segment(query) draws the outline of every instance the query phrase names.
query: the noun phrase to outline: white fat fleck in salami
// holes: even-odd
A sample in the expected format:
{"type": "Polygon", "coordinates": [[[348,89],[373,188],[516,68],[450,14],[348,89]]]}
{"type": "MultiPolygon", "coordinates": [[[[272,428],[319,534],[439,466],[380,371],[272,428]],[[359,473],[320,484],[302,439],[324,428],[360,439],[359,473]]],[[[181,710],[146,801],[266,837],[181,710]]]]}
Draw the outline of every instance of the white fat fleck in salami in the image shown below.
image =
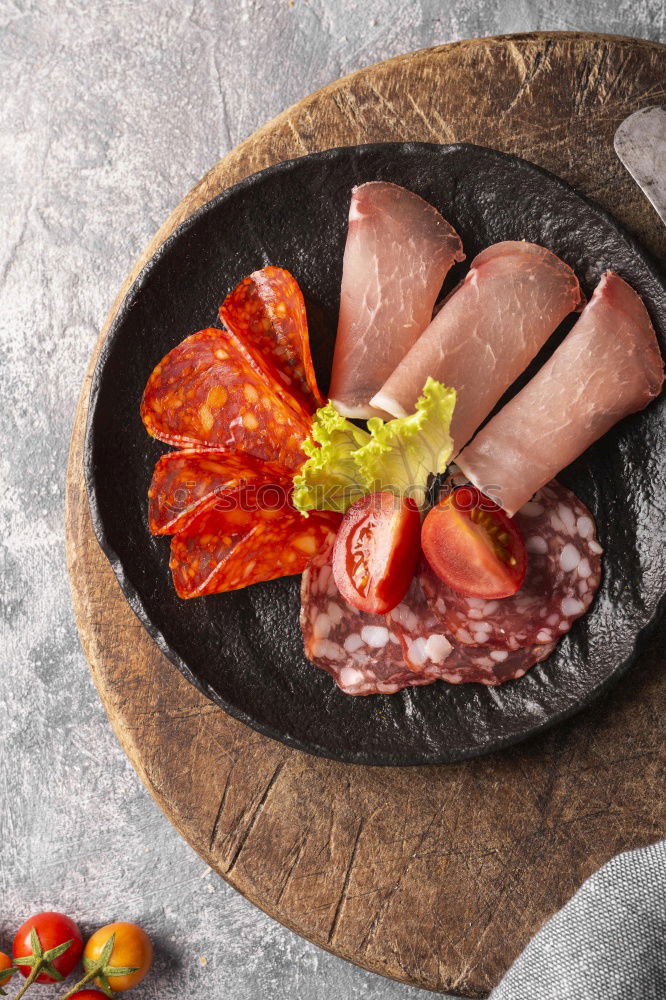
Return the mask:
{"type": "Polygon", "coordinates": [[[528,567],[525,581],[517,594],[500,600],[488,601],[462,595],[446,586],[425,563],[420,570],[419,577],[429,605],[454,640],[462,645],[515,650],[535,644],[549,645],[569,630],[575,620],[588,610],[600,583],[602,549],[596,538],[594,521],[589,511],[575,495],[554,480],[539,491],[513,518],[525,540],[528,557],[528,567]]]}
{"type": "Polygon", "coordinates": [[[397,636],[401,645],[405,663],[410,670],[416,674],[422,674],[434,680],[444,678],[443,665],[451,652],[452,646],[448,636],[426,602],[418,581],[414,579],[403,601],[386,615],[388,626],[397,636]]]}
{"type": "Polygon", "coordinates": [[[407,667],[393,621],[388,621],[386,616],[376,616],[360,612],[347,604],[338,591],[330,569],[331,551],[331,546],[317,556],[303,574],[301,589],[301,624],[306,655],[311,662],[331,675],[335,682],[346,693],[352,695],[392,694],[406,687],[431,683],[438,678],[427,672],[415,672],[407,667]]]}
{"type": "Polygon", "coordinates": [[[485,646],[469,646],[458,642],[444,632],[441,621],[431,610],[418,581],[414,580],[402,604],[387,615],[387,619],[401,641],[405,660],[411,669],[451,683],[478,683],[493,686],[521,677],[535,664],[546,658],[557,644],[552,639],[548,644],[536,644],[522,647],[512,651],[485,646]],[[408,608],[410,615],[403,612],[402,607],[408,608]]]}

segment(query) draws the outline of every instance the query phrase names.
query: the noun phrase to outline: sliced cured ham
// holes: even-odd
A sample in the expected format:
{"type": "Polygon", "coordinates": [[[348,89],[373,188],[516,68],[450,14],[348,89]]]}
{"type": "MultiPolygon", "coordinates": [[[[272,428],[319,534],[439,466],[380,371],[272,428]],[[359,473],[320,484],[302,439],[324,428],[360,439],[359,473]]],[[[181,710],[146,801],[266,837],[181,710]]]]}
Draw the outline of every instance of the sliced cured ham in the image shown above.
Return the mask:
{"type": "Polygon", "coordinates": [[[450,296],[424,332],[372,400],[373,405],[397,417],[411,413],[429,375],[458,391],[451,428],[455,455],[470,438],[506,390],[526,367],[564,318],[581,304],[582,295],[578,281],[572,270],[551,251],[532,243],[508,241],[491,246],[476,257],[464,281],[450,296]]]}
{"type": "Polygon", "coordinates": [[[344,257],[339,320],[329,395],[337,410],[346,417],[365,418],[375,415],[386,416],[382,408],[370,405],[370,400],[430,322],[434,305],[445,276],[455,261],[464,260],[460,237],[436,209],[411,191],[390,183],[370,182],[353,189],[349,217],[349,225],[344,257]]]}
{"type": "Polygon", "coordinates": [[[597,540],[594,521],[590,512],[575,495],[555,481],[540,490],[515,516],[514,521],[525,542],[528,558],[526,577],[517,594],[493,601],[461,594],[445,584],[424,561],[420,567],[419,578],[429,606],[453,642],[465,647],[492,647],[498,650],[514,651],[533,645],[550,645],[568,632],[575,620],[588,610],[600,584],[602,547],[597,540]]]}
{"type": "Polygon", "coordinates": [[[575,459],[622,418],[643,408],[660,393],[664,378],[663,362],[647,310],[638,294],[618,275],[607,271],[571,332],[533,379],[486,426],[456,459],[459,467],[480,490],[492,487],[493,498],[511,515],[518,511],[540,487],[575,459]]]}

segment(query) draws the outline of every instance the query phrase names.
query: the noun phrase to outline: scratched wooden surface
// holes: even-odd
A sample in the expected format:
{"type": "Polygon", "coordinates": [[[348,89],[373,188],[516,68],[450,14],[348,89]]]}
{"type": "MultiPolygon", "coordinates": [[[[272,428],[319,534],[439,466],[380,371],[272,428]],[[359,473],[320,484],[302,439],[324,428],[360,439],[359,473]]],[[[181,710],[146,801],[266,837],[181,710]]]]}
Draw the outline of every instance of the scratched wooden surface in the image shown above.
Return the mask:
{"type": "MultiPolygon", "coordinates": [[[[70,452],[67,516],[68,563],[79,630],[97,687],[117,734],[136,769],[168,817],[208,863],[230,883],[275,918],[321,946],[370,969],[416,985],[478,998],[490,990],[541,923],[573,893],[583,879],[619,850],[647,843],[666,833],[666,804],[662,793],[664,750],[657,723],[666,711],[666,680],[660,667],[660,641],[654,641],[631,676],[579,718],[534,741],[494,757],[455,766],[417,769],[363,769],[311,758],[257,735],[205,700],[160,653],[133,616],[93,535],[80,474],[89,375],[82,391],[70,452]]],[[[157,234],[125,283],[180,221],[225,187],[273,162],[331,146],[381,140],[471,141],[518,153],[554,171],[613,212],[663,262],[666,257],[666,231],[611,153],[611,138],[619,120],[638,107],[666,99],[666,47],[602,35],[536,34],[455,43],[392,60],[334,83],[291,108],[236,148],[206,175],[157,234]]]]}

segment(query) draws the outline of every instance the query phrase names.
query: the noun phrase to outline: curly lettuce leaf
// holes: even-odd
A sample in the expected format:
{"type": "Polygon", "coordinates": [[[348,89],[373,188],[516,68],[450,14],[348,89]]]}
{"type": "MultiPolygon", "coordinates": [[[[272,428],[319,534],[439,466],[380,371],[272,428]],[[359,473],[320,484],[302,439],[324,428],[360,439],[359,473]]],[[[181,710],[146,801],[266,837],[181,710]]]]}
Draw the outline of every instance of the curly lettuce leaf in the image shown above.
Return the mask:
{"type": "Polygon", "coordinates": [[[429,474],[444,473],[453,450],[450,426],[456,400],[456,391],[429,377],[417,402],[415,413],[385,422],[379,418],[372,418],[367,422],[371,438],[353,456],[361,480],[368,484],[368,491],[386,491],[413,498],[419,507],[424,503],[429,474]]]}
{"type": "Polygon", "coordinates": [[[313,419],[311,438],[302,445],[308,459],[294,478],[294,489],[292,500],[296,509],[305,514],[310,510],[331,510],[344,513],[353,502],[370,491],[368,485],[354,458],[355,453],[370,440],[370,435],[340,415],[331,402],[317,410],[313,419]]]}

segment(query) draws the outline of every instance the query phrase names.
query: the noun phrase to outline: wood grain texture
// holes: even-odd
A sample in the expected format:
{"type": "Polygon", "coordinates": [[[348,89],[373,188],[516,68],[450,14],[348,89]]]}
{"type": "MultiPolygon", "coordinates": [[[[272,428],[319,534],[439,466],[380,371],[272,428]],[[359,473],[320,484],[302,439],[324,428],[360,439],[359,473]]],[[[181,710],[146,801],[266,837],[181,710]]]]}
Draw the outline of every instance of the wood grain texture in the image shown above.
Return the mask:
{"type": "MultiPolygon", "coordinates": [[[[232,720],[189,685],[159,651],[132,613],[93,535],[82,479],[82,451],[90,372],[82,390],[70,451],[67,515],[68,564],[80,637],[99,691],[118,738],[160,807],[203,858],[238,890],[278,920],[323,947],[377,972],[423,987],[479,998],[492,988],[541,923],[568,899],[584,879],[616,852],[647,843],[665,834],[663,719],[666,715],[666,686],[656,641],[627,679],[582,716],[525,745],[480,761],[437,768],[398,769],[346,766],[287,749],[232,720]]],[[[180,204],[128,276],[98,341],[99,349],[120,300],[143,264],[178,223],[229,185],[274,162],[332,146],[377,141],[474,142],[519,154],[557,173],[613,213],[663,262],[666,257],[666,230],[612,153],[612,136],[621,119],[639,107],[666,99],[666,47],[607,35],[537,34],[462,42],[400,57],[332,84],[283,113],[219,162],[180,204]]]]}

